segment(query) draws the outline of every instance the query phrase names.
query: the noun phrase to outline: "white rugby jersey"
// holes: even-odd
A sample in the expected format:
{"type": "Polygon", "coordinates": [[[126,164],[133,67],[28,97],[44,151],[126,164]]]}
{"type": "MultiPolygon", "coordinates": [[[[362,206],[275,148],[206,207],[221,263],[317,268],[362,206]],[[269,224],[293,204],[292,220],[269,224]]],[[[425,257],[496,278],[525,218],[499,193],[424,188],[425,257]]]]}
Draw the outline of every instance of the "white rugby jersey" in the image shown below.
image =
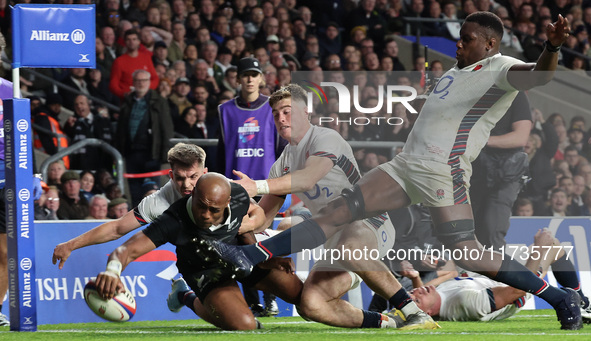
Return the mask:
{"type": "Polygon", "coordinates": [[[297,145],[288,144],[281,155],[272,167],[269,173],[269,178],[278,178],[287,174],[304,168],[308,157],[313,156],[326,157],[332,160],[334,167],[309,191],[302,193],[294,193],[300,198],[314,215],[330,201],[338,196],[343,189],[352,187],[360,178],[359,170],[350,146],[336,131],[324,127],[312,126],[297,145]]]}
{"type": "MultiPolygon", "coordinates": [[[[441,320],[454,321],[487,321],[504,319],[510,317],[521,309],[511,303],[505,307],[493,312],[491,309],[490,297],[487,289],[500,286],[507,286],[504,284],[490,279],[486,277],[475,274],[475,277],[458,277],[444,282],[436,288],[441,297],[441,304],[439,316],[441,320]]],[[[532,296],[528,293],[527,300],[532,296]]]]}
{"type": "MultiPolygon", "coordinates": [[[[480,151],[487,143],[490,132],[500,118],[504,115],[516,96],[518,92],[507,80],[507,72],[513,65],[523,63],[519,60],[508,56],[502,56],[500,53],[461,69],[456,65],[442,76],[427,99],[412,130],[402,152],[415,157],[448,163],[454,169],[464,169],[471,170],[470,164],[478,155],[480,151]]],[[[467,175],[471,174],[470,170],[467,175]]]]}
{"type": "Polygon", "coordinates": [[[142,199],[135,210],[137,216],[138,212],[144,220],[146,224],[150,223],[164,212],[174,202],[182,198],[182,196],[179,192],[175,190],[171,178],[164,186],[154,193],[142,199]]]}

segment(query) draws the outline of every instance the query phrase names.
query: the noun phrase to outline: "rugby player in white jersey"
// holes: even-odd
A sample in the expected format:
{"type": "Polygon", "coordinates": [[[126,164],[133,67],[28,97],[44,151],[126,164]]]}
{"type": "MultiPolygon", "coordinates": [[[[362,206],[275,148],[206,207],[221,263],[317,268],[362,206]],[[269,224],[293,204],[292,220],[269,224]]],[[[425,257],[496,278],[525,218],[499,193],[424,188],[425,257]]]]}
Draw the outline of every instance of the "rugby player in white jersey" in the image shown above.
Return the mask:
{"type": "MultiPolygon", "coordinates": [[[[192,192],[199,177],[207,172],[208,168],[204,167],[206,155],[202,148],[193,144],[178,143],[168,151],[167,161],[171,166],[169,173],[170,179],[161,189],[144,199],[132,210],[127,213],[121,218],[104,223],[83,234],[56,246],[52,258],[53,265],[59,261],[59,268],[62,269],[71,252],[77,249],[91,245],[104,243],[115,240],[132,231],[151,222],[165,211],[171,204],[192,192]]],[[[242,224],[240,232],[250,231],[264,223],[264,212],[257,205],[251,205],[250,209],[242,224]]]]}
{"type": "Polygon", "coordinates": [[[559,15],[558,20],[546,27],[547,39],[544,50],[536,63],[527,63],[499,54],[499,48],[503,33],[503,24],[499,17],[489,12],[475,12],[467,17],[462,27],[456,53],[457,64],[442,76],[427,99],[402,152],[389,162],[381,165],[368,173],[352,189],[347,189],[312,218],[294,226],[288,230],[257,244],[237,247],[215,242],[211,242],[212,250],[227,261],[240,267],[245,274],[256,264],[274,256],[279,256],[315,248],[340,230],[341,225],[420,202],[430,208],[435,234],[447,248],[463,250],[467,256],[455,261],[463,268],[483,274],[495,280],[536,295],[547,301],[556,311],[562,329],[582,329],[579,295],[572,289],[562,290],[551,286],[510,257],[495,253],[481,257],[473,255],[484,252],[474,235],[474,220],[468,192],[471,164],[488,140],[491,129],[506,111],[519,91],[546,84],[552,79],[558,63],[558,52],[570,33],[569,21],[559,15]],[[294,243],[292,236],[298,236],[294,243]]]}
{"type": "MultiPolygon", "coordinates": [[[[466,274],[448,280],[436,286],[427,284],[411,291],[411,295],[419,307],[432,316],[444,321],[489,321],[505,319],[519,312],[526,302],[533,295],[511,287],[475,273],[464,273],[466,274]]],[[[544,278],[549,266],[565,255],[565,251],[560,247],[560,242],[552,236],[548,229],[538,230],[534,238],[534,243],[525,266],[540,277],[544,278]],[[538,255],[537,250],[541,251],[538,255]]],[[[580,310],[584,317],[588,319],[589,315],[588,311],[580,310]]],[[[572,271],[571,275],[577,280],[576,272],[572,271]]]]}
{"type": "MultiPolygon", "coordinates": [[[[341,251],[344,255],[335,259],[323,259],[316,262],[305,283],[299,308],[300,314],[315,321],[339,327],[356,328],[375,328],[388,326],[404,329],[435,329],[439,326],[417,306],[383,262],[368,255],[358,260],[344,254],[374,249],[381,259],[394,244],[395,231],[389,216],[385,213],[342,226],[337,233],[326,241],[324,249],[341,251]],[[362,278],[371,289],[389,300],[392,305],[404,313],[407,322],[397,325],[391,317],[357,308],[341,298],[346,292],[358,286],[362,278]]],[[[331,129],[311,125],[306,108],[307,92],[299,85],[291,84],[273,93],[269,100],[278,134],[289,142],[280,157],[272,166],[268,180],[253,181],[245,174],[234,171],[242,179],[236,181],[246,189],[251,196],[264,195],[259,204],[264,209],[267,219],[266,226],[270,226],[274,217],[284,202],[286,194],[295,193],[314,215],[343,190],[357,183],[361,177],[351,147],[337,132],[331,129]]]]}

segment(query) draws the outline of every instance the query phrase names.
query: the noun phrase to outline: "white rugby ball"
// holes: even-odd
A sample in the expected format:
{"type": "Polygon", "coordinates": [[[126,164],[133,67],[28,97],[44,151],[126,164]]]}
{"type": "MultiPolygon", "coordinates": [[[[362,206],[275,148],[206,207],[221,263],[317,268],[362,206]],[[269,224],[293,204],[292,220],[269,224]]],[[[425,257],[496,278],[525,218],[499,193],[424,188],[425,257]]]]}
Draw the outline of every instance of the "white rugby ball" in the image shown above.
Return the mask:
{"type": "Polygon", "coordinates": [[[119,293],[111,299],[104,299],[98,294],[94,280],[86,284],[84,291],[84,297],[86,302],[90,309],[100,317],[109,321],[116,322],[125,322],[132,318],[136,312],[136,302],[133,296],[127,288],[125,292],[119,293]]]}

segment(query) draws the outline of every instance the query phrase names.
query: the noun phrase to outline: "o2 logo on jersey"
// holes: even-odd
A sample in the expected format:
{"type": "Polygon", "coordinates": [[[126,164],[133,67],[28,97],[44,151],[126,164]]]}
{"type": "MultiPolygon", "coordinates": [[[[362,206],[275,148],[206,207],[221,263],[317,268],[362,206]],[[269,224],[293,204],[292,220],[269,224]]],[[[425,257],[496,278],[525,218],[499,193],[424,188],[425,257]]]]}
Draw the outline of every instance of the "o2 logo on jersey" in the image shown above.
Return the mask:
{"type": "Polygon", "coordinates": [[[433,94],[437,95],[440,99],[444,99],[449,93],[448,89],[452,84],[454,80],[454,78],[450,76],[446,76],[441,78],[435,87],[434,91],[433,89],[433,94]]]}
{"type": "Polygon", "coordinates": [[[304,194],[308,199],[313,200],[318,198],[324,193],[327,198],[330,198],[334,193],[330,191],[331,190],[327,187],[319,188],[321,187],[317,184],[316,183],[313,194],[309,194],[308,192],[304,192],[304,194]]]}
{"type": "Polygon", "coordinates": [[[243,126],[238,128],[238,132],[240,141],[243,143],[245,143],[252,140],[255,136],[260,130],[260,126],[259,125],[258,120],[255,119],[255,117],[250,117],[244,122],[243,126]]]}

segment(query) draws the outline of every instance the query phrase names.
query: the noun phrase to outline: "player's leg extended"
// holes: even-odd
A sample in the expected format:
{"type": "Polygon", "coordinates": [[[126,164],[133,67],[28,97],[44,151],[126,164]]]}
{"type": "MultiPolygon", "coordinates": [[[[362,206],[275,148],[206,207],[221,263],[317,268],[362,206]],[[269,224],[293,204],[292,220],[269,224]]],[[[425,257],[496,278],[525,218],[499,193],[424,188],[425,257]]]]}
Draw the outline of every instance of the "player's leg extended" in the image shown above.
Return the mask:
{"type": "MultiPolygon", "coordinates": [[[[365,281],[369,288],[381,296],[387,299],[392,306],[401,311],[407,320],[406,329],[434,329],[439,327],[431,318],[420,310],[403,287],[380,258],[385,255],[386,250],[393,246],[395,230],[388,219],[377,231],[372,231],[377,228],[369,225],[364,221],[358,221],[345,225],[337,237],[335,250],[339,251],[340,258],[334,260],[345,269],[354,272],[365,281]],[[383,234],[387,234],[391,242],[380,247],[378,239],[383,234]],[[354,255],[362,255],[360,257],[354,255]]],[[[368,312],[363,312],[365,317],[368,312]]]]}
{"type": "Polygon", "coordinates": [[[206,296],[203,301],[203,306],[205,310],[210,317],[214,325],[225,330],[252,330],[257,328],[257,323],[244,298],[235,280],[231,280],[221,283],[206,296]]]}
{"type": "Polygon", "coordinates": [[[388,210],[404,207],[410,205],[410,199],[401,186],[389,175],[380,169],[373,169],[360,180],[352,189],[344,190],[342,194],[332,201],[315,216],[273,237],[255,244],[237,247],[214,241],[206,241],[220,258],[236,266],[238,275],[242,277],[247,276],[252,270],[254,265],[264,261],[272,257],[292,254],[307,249],[313,249],[322,244],[339,230],[341,225],[367,217],[371,217],[388,210]]]}
{"type": "Polygon", "coordinates": [[[242,248],[247,257],[255,264],[274,256],[288,255],[306,249],[312,249],[322,244],[339,230],[341,225],[367,217],[371,217],[388,210],[404,207],[410,205],[410,200],[400,185],[387,174],[379,169],[374,169],[364,176],[353,188],[346,190],[338,197],[332,201],[315,216],[273,237],[253,245],[246,246],[242,248]]]}
{"type": "Polygon", "coordinates": [[[364,311],[355,307],[348,302],[340,298],[351,289],[352,279],[350,274],[346,271],[332,269],[313,269],[306,280],[302,294],[302,299],[299,308],[300,314],[309,319],[318,322],[337,327],[350,328],[359,328],[364,326],[364,319],[368,328],[372,323],[374,328],[379,328],[384,320],[381,319],[382,315],[378,313],[371,313],[375,316],[369,316],[365,317],[364,311]]]}
{"type": "Polygon", "coordinates": [[[435,233],[446,248],[462,250],[462,257],[452,259],[462,268],[483,274],[495,280],[536,295],[547,301],[555,308],[564,329],[581,329],[581,320],[579,307],[580,301],[578,294],[571,290],[564,291],[551,286],[545,281],[534,274],[521,264],[507,255],[503,255],[497,252],[488,252],[481,256],[484,251],[474,236],[474,223],[470,204],[463,204],[445,207],[432,207],[430,211],[435,228],[435,233]]]}
{"type": "Polygon", "coordinates": [[[254,287],[259,290],[273,294],[288,303],[299,305],[300,302],[303,285],[302,281],[293,273],[289,273],[276,269],[271,269],[263,279],[255,278],[255,280],[258,280],[254,287]]]}

